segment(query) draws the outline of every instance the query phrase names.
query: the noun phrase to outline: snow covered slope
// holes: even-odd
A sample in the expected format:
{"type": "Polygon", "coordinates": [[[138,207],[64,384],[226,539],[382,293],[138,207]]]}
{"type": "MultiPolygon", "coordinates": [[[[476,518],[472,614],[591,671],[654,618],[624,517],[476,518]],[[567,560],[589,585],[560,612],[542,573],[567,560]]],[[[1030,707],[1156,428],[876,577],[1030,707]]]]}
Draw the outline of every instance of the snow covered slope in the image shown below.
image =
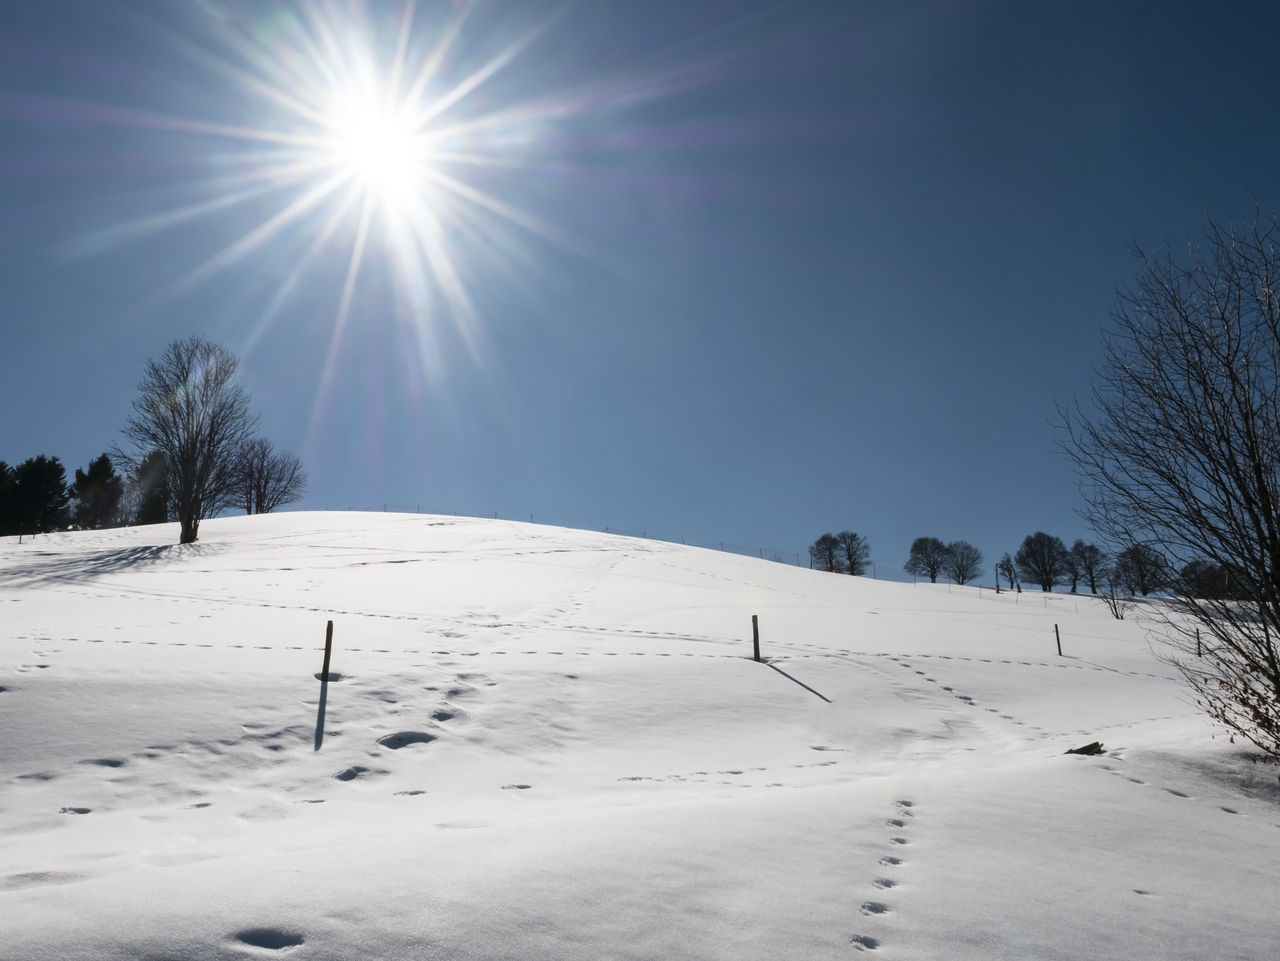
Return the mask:
{"type": "Polygon", "coordinates": [[[207,520],[199,544],[177,547],[174,526],[0,540],[0,958],[27,961],[129,959],[829,959],[1272,959],[1280,950],[1280,799],[1274,768],[1252,764],[1212,731],[1150,649],[1140,622],[1115,620],[1092,598],[842,578],[678,545],[498,521],[398,515],[315,513],[207,520]],[[333,682],[318,682],[326,620],[334,621],[333,682]],[[759,614],[765,664],[751,660],[751,614],[759,614]],[[1097,738],[1109,752],[1096,758],[1062,753],[1097,738]]]}

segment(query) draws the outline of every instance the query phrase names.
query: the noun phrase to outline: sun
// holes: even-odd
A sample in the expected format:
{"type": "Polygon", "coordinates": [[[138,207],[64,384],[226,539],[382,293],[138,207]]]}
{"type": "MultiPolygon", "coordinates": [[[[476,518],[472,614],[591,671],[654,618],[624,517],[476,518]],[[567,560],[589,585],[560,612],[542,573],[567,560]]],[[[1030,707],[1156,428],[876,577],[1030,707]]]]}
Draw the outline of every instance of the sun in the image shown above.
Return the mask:
{"type": "Polygon", "coordinates": [[[387,210],[402,210],[423,196],[432,182],[430,137],[409,102],[395,103],[372,95],[335,95],[324,120],[325,136],[320,148],[339,173],[380,201],[387,210]]]}

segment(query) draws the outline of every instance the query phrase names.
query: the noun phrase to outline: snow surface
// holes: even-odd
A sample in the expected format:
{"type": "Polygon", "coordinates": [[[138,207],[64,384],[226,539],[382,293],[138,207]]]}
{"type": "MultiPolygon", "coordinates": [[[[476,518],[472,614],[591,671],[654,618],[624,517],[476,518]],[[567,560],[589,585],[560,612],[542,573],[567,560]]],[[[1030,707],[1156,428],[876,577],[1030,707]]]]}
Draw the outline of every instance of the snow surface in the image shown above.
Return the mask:
{"type": "Polygon", "coordinates": [[[299,513],[205,521],[198,544],[178,547],[173,525],[0,540],[0,951],[4,959],[744,959],[1271,959],[1280,955],[1280,801],[1275,768],[1256,764],[1212,730],[1157,658],[1138,620],[1115,621],[1093,598],[875,582],[659,542],[499,521],[402,515],[299,513]],[[335,622],[332,682],[318,682],[326,620],[335,622]],[[765,664],[751,660],[751,614],[759,614],[765,664]],[[1108,750],[1096,758],[1062,753],[1097,738],[1108,750]]]}

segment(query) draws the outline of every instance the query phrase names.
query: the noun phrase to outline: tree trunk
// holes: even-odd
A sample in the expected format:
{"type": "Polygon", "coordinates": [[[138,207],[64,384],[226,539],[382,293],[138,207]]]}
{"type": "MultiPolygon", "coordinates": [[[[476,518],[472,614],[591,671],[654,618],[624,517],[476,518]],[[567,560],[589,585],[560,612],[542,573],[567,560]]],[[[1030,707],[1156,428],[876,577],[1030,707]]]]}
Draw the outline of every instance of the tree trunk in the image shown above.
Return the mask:
{"type": "Polygon", "coordinates": [[[181,527],[180,544],[194,543],[198,537],[199,516],[192,514],[185,514],[181,520],[181,527]]]}

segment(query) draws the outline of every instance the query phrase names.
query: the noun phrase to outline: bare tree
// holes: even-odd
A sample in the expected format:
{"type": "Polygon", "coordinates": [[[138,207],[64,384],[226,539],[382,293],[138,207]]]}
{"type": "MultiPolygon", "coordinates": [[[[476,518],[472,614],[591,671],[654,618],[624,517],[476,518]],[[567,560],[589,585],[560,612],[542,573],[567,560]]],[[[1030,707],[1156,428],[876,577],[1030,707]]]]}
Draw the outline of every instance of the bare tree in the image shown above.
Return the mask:
{"type": "Polygon", "coordinates": [[[865,574],[869,562],[870,554],[869,544],[863,536],[854,532],[845,530],[835,536],[843,557],[843,567],[848,574],[861,576],[865,574]]]}
{"type": "Polygon", "coordinates": [[[159,358],[148,361],[133,404],[134,412],[123,427],[123,434],[134,446],[133,451],[117,451],[119,461],[136,470],[149,453],[159,451],[166,461],[170,497],[181,525],[180,544],[196,541],[200,519],[215,515],[234,502],[239,454],[252,434],[256,419],[250,412],[248,395],[235,381],[239,361],[227,349],[194,335],[172,341],[159,358]]]}
{"type": "Polygon", "coordinates": [[[839,555],[840,545],[838,539],[830,533],[821,535],[809,549],[811,567],[829,572],[838,572],[842,570],[841,560],[839,555]]]}
{"type": "Polygon", "coordinates": [[[306,489],[307,478],[299,459],[283,451],[277,451],[268,440],[258,437],[249,441],[241,451],[237,467],[237,498],[247,514],[268,513],[285,504],[299,500],[306,489]]]}
{"type": "Polygon", "coordinates": [[[979,549],[965,541],[959,540],[947,544],[947,556],[944,563],[944,571],[956,584],[963,585],[977,577],[981,570],[983,558],[979,549]]]}
{"type": "Polygon", "coordinates": [[[1026,537],[1015,555],[1014,559],[1020,578],[1030,583],[1039,584],[1045,592],[1051,591],[1053,586],[1061,582],[1066,570],[1066,557],[1068,552],[1061,539],[1043,532],[1037,532],[1026,537]]]}
{"type": "Polygon", "coordinates": [[[1238,600],[1243,599],[1234,592],[1230,572],[1220,565],[1199,559],[1186,563],[1179,573],[1174,589],[1179,592],[1198,598],[1209,598],[1222,599],[1233,598],[1238,600]]]}
{"type": "Polygon", "coordinates": [[[1113,617],[1118,620],[1123,620],[1129,603],[1117,577],[1113,566],[1104,572],[1103,581],[1104,586],[1101,595],[1113,617]]]}
{"type": "Polygon", "coordinates": [[[1014,588],[1017,574],[1014,562],[1010,555],[1007,551],[996,564],[997,576],[1003,575],[1007,580],[1010,591],[1014,588]]]}
{"type": "Polygon", "coordinates": [[[931,537],[918,537],[912,543],[908,560],[904,566],[905,571],[916,576],[929,576],[931,583],[936,583],[938,576],[942,571],[947,559],[947,547],[941,540],[931,537]]]}
{"type": "Polygon", "coordinates": [[[1079,582],[1083,574],[1083,568],[1079,557],[1073,549],[1068,549],[1063,556],[1063,575],[1064,581],[1069,587],[1070,593],[1077,593],[1079,582]]]}
{"type": "Polygon", "coordinates": [[[1108,558],[1105,552],[1096,545],[1091,543],[1087,544],[1078,538],[1071,548],[1071,553],[1079,567],[1080,575],[1088,585],[1092,594],[1098,594],[1099,584],[1105,581],[1106,568],[1108,558]]]}
{"type": "Polygon", "coordinates": [[[1203,239],[1177,258],[1171,250],[1155,256],[1135,249],[1141,267],[1136,284],[1119,292],[1089,412],[1078,406],[1063,411],[1066,449],[1082,474],[1090,519],[1095,529],[1116,543],[1153,545],[1178,568],[1198,560],[1230,571],[1234,597],[1198,597],[1181,585],[1177,603],[1162,623],[1170,662],[1178,669],[1207,714],[1275,758],[1280,755],[1280,222],[1260,215],[1242,227],[1208,222],[1203,239]],[[1201,657],[1196,657],[1195,631],[1207,634],[1201,657]]]}
{"type": "Polygon", "coordinates": [[[1119,581],[1125,585],[1131,595],[1147,596],[1169,584],[1172,576],[1168,562],[1158,550],[1147,544],[1129,546],[1117,554],[1114,566],[1114,571],[1119,581]]]}

